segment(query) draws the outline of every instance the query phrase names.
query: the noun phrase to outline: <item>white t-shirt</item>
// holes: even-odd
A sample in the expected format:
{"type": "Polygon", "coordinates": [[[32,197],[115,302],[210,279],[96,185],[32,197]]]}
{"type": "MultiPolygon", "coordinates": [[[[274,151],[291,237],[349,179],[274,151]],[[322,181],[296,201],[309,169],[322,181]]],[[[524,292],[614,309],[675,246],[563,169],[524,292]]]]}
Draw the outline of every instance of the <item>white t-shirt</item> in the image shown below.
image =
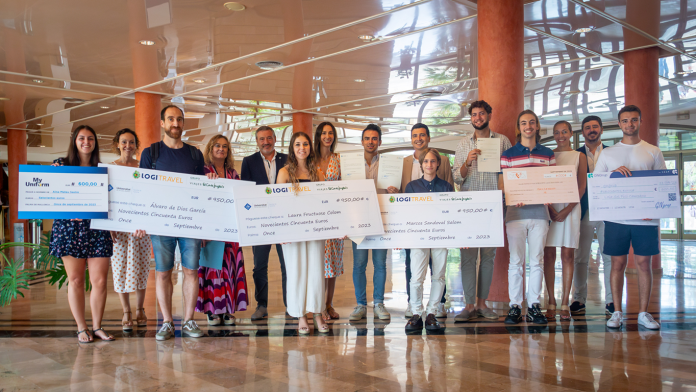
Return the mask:
{"type": "MultiPolygon", "coordinates": [[[[651,170],[663,170],[667,169],[663,155],[659,148],[642,140],[638,144],[632,145],[628,145],[620,142],[603,150],[596,164],[594,172],[611,172],[622,166],[627,167],[630,171],[651,170]]],[[[650,225],[659,226],[661,220],[657,219],[651,220],[618,220],[610,222],[629,225],[650,225]]]]}

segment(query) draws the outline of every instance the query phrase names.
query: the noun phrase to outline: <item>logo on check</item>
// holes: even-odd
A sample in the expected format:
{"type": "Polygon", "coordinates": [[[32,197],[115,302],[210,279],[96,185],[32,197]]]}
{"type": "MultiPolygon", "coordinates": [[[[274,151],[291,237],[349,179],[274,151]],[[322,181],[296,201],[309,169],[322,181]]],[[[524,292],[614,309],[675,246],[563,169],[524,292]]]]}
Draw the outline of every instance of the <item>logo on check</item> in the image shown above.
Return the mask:
{"type": "Polygon", "coordinates": [[[138,171],[134,171],[133,176],[136,180],[137,179],[140,177],[140,173],[138,171]]]}
{"type": "Polygon", "coordinates": [[[265,189],[265,193],[267,194],[271,194],[272,193],[272,189],[270,187],[266,187],[265,189]]]}
{"type": "Polygon", "coordinates": [[[251,205],[247,203],[244,207],[245,209],[249,210],[253,207],[251,205]]]}

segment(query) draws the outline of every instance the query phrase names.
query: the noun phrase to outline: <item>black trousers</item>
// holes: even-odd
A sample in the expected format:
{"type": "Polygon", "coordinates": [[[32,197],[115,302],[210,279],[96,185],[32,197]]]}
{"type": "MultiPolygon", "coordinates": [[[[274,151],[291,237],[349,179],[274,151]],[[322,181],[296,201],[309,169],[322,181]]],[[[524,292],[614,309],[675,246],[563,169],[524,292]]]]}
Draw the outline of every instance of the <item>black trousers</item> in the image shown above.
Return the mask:
{"type": "MultiPolygon", "coordinates": [[[[412,274],[411,273],[411,266],[410,249],[405,249],[406,252],[405,271],[407,283],[406,285],[407,291],[408,299],[410,302],[410,282],[412,274]]],[[[446,285],[440,302],[445,304],[446,300],[445,293],[446,295],[446,285]]],[[[429,258],[429,263],[431,274],[432,276],[432,257],[429,258]]]]}
{"type": "MultiPolygon", "coordinates": [[[[268,307],[268,268],[270,251],[273,245],[261,245],[252,247],[254,260],[253,277],[255,288],[255,299],[257,303],[257,309],[259,306],[268,307]]],[[[281,244],[275,244],[279,258],[282,278],[282,285],[283,303],[287,308],[286,297],[286,285],[287,279],[284,259],[281,244]]]]}

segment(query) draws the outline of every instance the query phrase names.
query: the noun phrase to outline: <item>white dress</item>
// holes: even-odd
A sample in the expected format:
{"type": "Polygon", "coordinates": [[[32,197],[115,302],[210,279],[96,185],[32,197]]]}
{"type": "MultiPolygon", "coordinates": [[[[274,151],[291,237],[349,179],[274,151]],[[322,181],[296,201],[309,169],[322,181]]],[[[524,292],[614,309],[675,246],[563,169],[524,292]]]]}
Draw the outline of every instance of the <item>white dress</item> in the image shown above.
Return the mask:
{"type": "Polygon", "coordinates": [[[287,312],[294,317],[301,317],[311,312],[317,314],[322,312],[325,307],[325,296],[324,259],[325,244],[323,240],[296,242],[282,245],[287,277],[287,312]]]}
{"type": "MultiPolygon", "coordinates": [[[[577,249],[578,247],[580,233],[581,211],[580,202],[573,209],[563,222],[551,222],[547,236],[546,247],[564,247],[577,249]]],[[[576,151],[565,151],[561,152],[555,152],[556,166],[574,166],[576,169],[576,176],[578,172],[581,152],[576,151]]],[[[563,203],[555,203],[551,205],[558,213],[569,204],[563,203]]]]}

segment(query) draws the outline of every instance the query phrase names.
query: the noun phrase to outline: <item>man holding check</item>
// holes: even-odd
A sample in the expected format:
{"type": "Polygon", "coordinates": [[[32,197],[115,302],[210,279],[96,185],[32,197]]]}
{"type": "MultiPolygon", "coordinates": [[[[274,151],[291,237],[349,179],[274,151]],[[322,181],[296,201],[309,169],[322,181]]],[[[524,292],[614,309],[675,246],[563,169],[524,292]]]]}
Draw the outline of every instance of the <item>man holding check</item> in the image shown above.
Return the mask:
{"type": "MultiPolygon", "coordinates": [[[[547,206],[542,204],[528,205],[519,202],[516,206],[508,206],[505,218],[510,254],[510,258],[508,275],[509,285],[510,309],[505,320],[505,324],[517,324],[522,320],[521,307],[524,300],[524,271],[527,242],[529,246],[530,270],[526,301],[529,306],[525,320],[538,324],[547,324],[547,320],[540,308],[540,297],[543,279],[543,253],[549,228],[550,215],[547,206]]],[[[540,127],[538,118],[532,110],[525,110],[519,114],[516,127],[517,144],[504,152],[501,158],[501,168],[515,168],[549,166],[555,166],[555,155],[552,150],[540,144],[540,127]]],[[[504,191],[503,176],[499,176],[499,188],[504,191]]]]}
{"type": "MultiPolygon", "coordinates": [[[[414,153],[404,158],[403,163],[402,176],[400,192],[405,194],[407,185],[411,182],[422,178],[424,174],[419,161],[421,154],[428,149],[430,138],[429,128],[425,124],[417,123],[411,128],[411,141],[414,148],[414,153]]],[[[453,183],[451,167],[448,159],[441,159],[441,163],[437,168],[437,177],[449,183],[453,188],[453,183]]],[[[411,292],[409,283],[412,275],[410,266],[411,262],[411,249],[405,249],[406,255],[405,266],[407,294],[409,301],[411,292]]],[[[446,301],[445,292],[447,291],[445,286],[436,314],[436,318],[446,318],[447,314],[444,305],[446,301]]],[[[413,316],[410,301],[405,313],[405,317],[409,318],[413,316]]],[[[432,272],[432,258],[430,258],[429,264],[432,272]]]]}
{"type": "MultiPolygon", "coordinates": [[[[489,125],[492,114],[492,108],[486,101],[480,100],[472,103],[468,109],[475,132],[464,137],[456,149],[454,165],[454,181],[460,185],[461,192],[474,191],[489,191],[498,189],[499,172],[478,172],[478,157],[482,152],[477,147],[477,141],[484,139],[496,139],[500,141],[500,151],[505,151],[513,147],[506,136],[491,131],[489,125]]],[[[498,315],[486,305],[486,301],[492,281],[496,248],[468,248],[461,250],[461,276],[466,305],[460,314],[455,316],[455,322],[464,322],[481,317],[489,319],[498,319],[498,315]],[[480,251],[480,265],[477,277],[476,266],[480,251]]]]}
{"type": "MultiPolygon", "coordinates": [[[[635,219],[637,220],[605,221],[605,253],[611,256],[611,282],[615,311],[607,322],[608,328],[620,328],[624,320],[622,312],[622,298],[625,272],[629,251],[632,245],[638,274],[639,306],[638,324],[650,329],[659,329],[660,325],[647,311],[652,289],[652,274],[651,257],[660,253],[659,234],[660,219],[635,219]]],[[[665,170],[666,166],[664,158],[659,148],[640,139],[639,131],[642,121],[640,108],[629,104],[619,111],[619,126],[623,133],[622,141],[613,146],[605,149],[595,167],[595,172],[605,172],[616,171],[631,177],[631,171],[648,170],[665,170]]]]}
{"type": "MultiPolygon", "coordinates": [[[[174,331],[172,311],[172,296],[173,292],[172,275],[172,270],[174,266],[174,254],[178,243],[182,259],[182,269],[184,276],[183,286],[184,320],[182,327],[182,333],[190,337],[202,337],[203,333],[193,319],[195,307],[198,296],[198,274],[200,250],[202,241],[198,239],[151,235],[152,244],[156,263],[156,292],[163,318],[163,324],[156,336],[156,340],[166,340],[174,337],[174,331]]],[[[203,154],[196,148],[183,142],[181,138],[184,122],[184,112],[176,106],[170,105],[161,110],[161,126],[164,130],[165,134],[162,141],[153,144],[149,147],[144,149],[141,155],[140,168],[198,175],[205,175],[203,154]]]]}
{"type": "MultiPolygon", "coordinates": [[[[257,185],[268,184],[276,184],[278,173],[286,164],[288,156],[275,150],[276,137],[273,129],[267,126],[260,126],[256,132],[256,140],[259,151],[244,158],[242,162],[241,177],[242,181],[254,181],[257,185]]],[[[255,297],[257,304],[256,310],[251,316],[251,321],[260,320],[267,316],[268,296],[268,265],[270,252],[273,245],[260,245],[252,247],[254,262],[253,276],[255,287],[255,297]]],[[[281,269],[283,302],[286,307],[286,289],[287,279],[284,258],[281,245],[276,244],[276,250],[278,254],[281,269]]]]}
{"type": "MultiPolygon", "coordinates": [[[[367,314],[366,283],[366,271],[369,249],[358,249],[356,243],[352,242],[354,264],[353,265],[353,278],[355,294],[357,305],[349,316],[349,320],[356,321],[365,318],[367,314]]],[[[372,249],[372,259],[374,268],[373,281],[373,297],[374,305],[373,312],[375,318],[386,320],[391,318],[384,304],[384,293],[386,281],[386,263],[387,249],[372,249]]],[[[365,170],[366,179],[373,179],[376,185],[379,169],[379,156],[378,149],[381,144],[381,128],[374,124],[369,124],[362,132],[362,144],[364,148],[365,170]]],[[[377,194],[392,193],[398,193],[398,189],[391,186],[389,190],[376,189],[377,194]]]]}

